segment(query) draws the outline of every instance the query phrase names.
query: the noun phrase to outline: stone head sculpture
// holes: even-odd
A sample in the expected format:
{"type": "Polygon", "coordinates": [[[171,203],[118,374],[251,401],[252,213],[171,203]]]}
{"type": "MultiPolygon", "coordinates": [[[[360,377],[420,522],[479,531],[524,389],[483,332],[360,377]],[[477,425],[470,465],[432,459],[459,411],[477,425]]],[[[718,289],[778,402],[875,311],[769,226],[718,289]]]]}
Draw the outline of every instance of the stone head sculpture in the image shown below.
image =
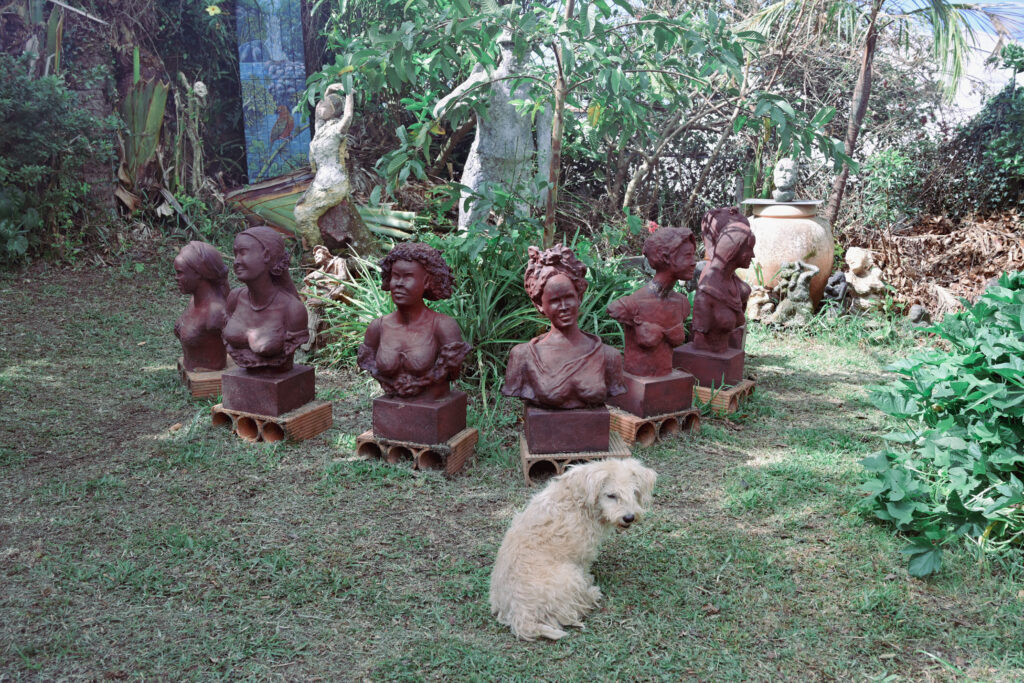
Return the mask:
{"type": "Polygon", "coordinates": [[[181,293],[192,295],[189,303],[175,325],[174,330],[182,345],[184,368],[189,371],[210,371],[223,370],[226,365],[226,350],[220,334],[227,320],[225,299],[229,292],[226,265],[222,256],[212,245],[198,241],[191,241],[182,248],[174,261],[175,277],[181,293]]]}
{"type": "Polygon", "coordinates": [[[795,196],[795,186],[798,178],[799,170],[799,166],[796,160],[786,157],[779,160],[774,169],[773,178],[775,189],[773,192],[773,200],[781,202],[788,202],[793,200],[795,196]]]}
{"type": "Polygon", "coordinates": [[[528,252],[529,260],[524,277],[525,290],[538,311],[550,321],[551,326],[548,332],[526,343],[515,346],[510,353],[503,394],[521,398],[530,403],[550,408],[568,409],[602,405],[607,396],[622,393],[625,389],[622,383],[622,358],[618,351],[604,344],[595,336],[582,332],[577,324],[583,295],[587,288],[586,267],[569,248],[561,244],[545,250],[530,246],[528,252]]]}
{"type": "Polygon", "coordinates": [[[695,265],[695,239],[691,231],[685,228],[662,227],[646,239],[643,252],[656,274],[650,283],[634,293],[613,302],[608,306],[608,313],[623,326],[625,342],[625,370],[634,375],[650,377],[664,376],[672,372],[672,348],[685,342],[685,322],[690,309],[687,297],[673,290],[676,281],[691,279],[695,265]]]}
{"type": "Polygon", "coordinates": [[[411,400],[437,400],[450,393],[450,382],[458,377],[464,359],[472,347],[463,340],[460,329],[454,319],[428,308],[423,300],[442,300],[452,296],[454,281],[452,272],[439,251],[423,243],[400,243],[381,261],[382,289],[390,292],[396,311],[375,320],[369,325],[358,351],[358,365],[378,380],[387,396],[411,400]]]}
{"type": "Polygon", "coordinates": [[[292,368],[294,351],[308,340],[307,312],[289,275],[290,258],[281,234],[268,226],[257,226],[239,233],[234,240],[234,272],[245,285],[232,291],[227,300],[228,321],[223,330],[223,338],[228,351],[239,367],[255,370],[283,371],[292,368]]]}

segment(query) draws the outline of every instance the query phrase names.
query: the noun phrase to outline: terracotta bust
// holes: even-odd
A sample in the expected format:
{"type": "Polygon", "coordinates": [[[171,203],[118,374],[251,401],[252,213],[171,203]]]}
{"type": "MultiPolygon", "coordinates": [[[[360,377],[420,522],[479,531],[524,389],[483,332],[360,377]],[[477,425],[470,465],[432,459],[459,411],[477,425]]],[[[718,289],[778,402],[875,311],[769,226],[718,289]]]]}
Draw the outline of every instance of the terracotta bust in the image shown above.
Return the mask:
{"type": "Polygon", "coordinates": [[[607,309],[608,313],[623,326],[625,341],[625,370],[634,375],[650,377],[665,376],[672,372],[673,348],[684,343],[686,338],[685,322],[690,312],[690,305],[686,296],[673,290],[677,281],[691,279],[695,266],[695,239],[691,231],[685,228],[662,227],[645,240],[643,252],[656,274],[650,283],[632,294],[612,302],[607,309]]]}
{"type": "Polygon", "coordinates": [[[234,240],[234,272],[245,285],[231,291],[227,299],[228,320],[223,330],[223,338],[228,351],[239,367],[250,369],[267,369],[277,371],[286,371],[292,369],[294,351],[308,340],[307,312],[289,275],[289,258],[282,235],[269,226],[257,226],[239,233],[234,240]]]}
{"type": "Polygon", "coordinates": [[[578,326],[579,307],[588,284],[584,278],[586,267],[567,246],[557,245],[544,251],[532,246],[528,248],[529,259],[524,278],[526,291],[536,307],[551,323],[550,331],[525,343],[516,345],[510,352],[502,393],[545,408],[568,409],[602,406],[607,397],[624,393],[622,356],[617,350],[602,343],[598,337],[581,331],[578,326]]]}
{"type": "Polygon", "coordinates": [[[223,370],[226,365],[226,353],[221,334],[227,319],[225,298],[228,294],[227,268],[221,255],[212,245],[198,241],[191,241],[181,249],[174,261],[175,278],[182,293],[192,295],[185,310],[175,323],[174,332],[182,344],[184,368],[190,372],[213,371],[223,370]]]}
{"type": "Polygon", "coordinates": [[[702,273],[694,299],[693,314],[693,343],[695,348],[703,351],[722,352],[729,348],[729,340],[733,330],[745,324],[745,306],[751,290],[749,285],[735,275],[735,270],[749,266],[753,257],[754,236],[745,220],[732,220],[719,230],[710,261],[702,273]]]}
{"type": "Polygon", "coordinates": [[[451,297],[454,277],[438,250],[422,243],[399,243],[380,263],[382,271],[382,290],[390,292],[397,311],[374,320],[368,327],[357,355],[359,366],[377,379],[388,397],[435,400],[450,394],[450,382],[457,377],[464,359],[472,347],[464,341],[456,320],[427,307],[423,299],[440,300],[451,297]]]}

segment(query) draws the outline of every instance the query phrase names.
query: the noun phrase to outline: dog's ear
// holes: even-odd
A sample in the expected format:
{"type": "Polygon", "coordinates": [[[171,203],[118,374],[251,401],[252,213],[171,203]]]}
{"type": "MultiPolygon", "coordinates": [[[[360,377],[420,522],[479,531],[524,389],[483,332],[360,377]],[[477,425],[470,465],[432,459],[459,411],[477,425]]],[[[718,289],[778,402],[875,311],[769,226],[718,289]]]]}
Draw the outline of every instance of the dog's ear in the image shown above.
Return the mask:
{"type": "Polygon", "coordinates": [[[583,486],[586,503],[591,506],[596,506],[599,502],[602,490],[609,477],[609,473],[604,467],[586,467],[580,472],[584,475],[583,486]]]}
{"type": "Polygon", "coordinates": [[[645,507],[648,505],[656,481],[657,475],[654,470],[644,466],[634,459],[629,462],[638,486],[638,502],[645,507]]]}

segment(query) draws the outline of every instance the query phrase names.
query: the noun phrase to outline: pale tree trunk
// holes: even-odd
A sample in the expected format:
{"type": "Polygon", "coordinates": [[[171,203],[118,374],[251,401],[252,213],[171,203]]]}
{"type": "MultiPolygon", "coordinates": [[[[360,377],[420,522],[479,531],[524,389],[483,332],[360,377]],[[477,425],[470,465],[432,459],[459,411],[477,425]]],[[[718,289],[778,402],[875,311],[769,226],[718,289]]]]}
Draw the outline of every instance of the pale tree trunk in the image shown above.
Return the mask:
{"type": "MultiPolygon", "coordinates": [[[[845,151],[848,156],[853,157],[860,130],[865,117],[871,92],[872,78],[872,67],[877,41],[877,31],[876,20],[883,0],[874,0],[863,52],[861,66],[851,103],[851,110],[845,140],[845,151]]],[[[845,164],[833,182],[831,194],[824,219],[830,224],[834,225],[840,209],[849,175],[849,166],[845,164]]]]}
{"type": "MultiPolygon", "coordinates": [[[[549,169],[549,183],[543,232],[543,247],[548,249],[554,242],[555,220],[555,208],[557,203],[561,162],[562,138],[564,123],[564,107],[568,90],[565,79],[563,67],[564,63],[560,43],[556,43],[554,50],[557,64],[557,72],[554,87],[554,96],[551,138],[551,157],[549,169]]],[[[574,0],[566,1],[564,17],[568,20],[572,15],[574,8],[574,0]]]]}

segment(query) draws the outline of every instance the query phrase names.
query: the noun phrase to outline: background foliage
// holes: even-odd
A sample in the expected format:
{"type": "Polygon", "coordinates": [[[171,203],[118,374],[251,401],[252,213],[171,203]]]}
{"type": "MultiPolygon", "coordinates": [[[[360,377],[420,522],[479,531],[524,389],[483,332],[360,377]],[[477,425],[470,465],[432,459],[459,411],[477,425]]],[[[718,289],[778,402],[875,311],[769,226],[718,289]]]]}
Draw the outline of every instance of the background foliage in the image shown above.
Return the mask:
{"type": "Polygon", "coordinates": [[[99,119],[82,109],[59,76],[35,77],[29,70],[27,57],[17,58],[0,52],[0,152],[0,263],[18,262],[29,256],[56,252],[66,242],[77,243],[89,238],[89,187],[79,176],[86,161],[113,160],[112,132],[117,124],[111,119],[99,119]]]}

